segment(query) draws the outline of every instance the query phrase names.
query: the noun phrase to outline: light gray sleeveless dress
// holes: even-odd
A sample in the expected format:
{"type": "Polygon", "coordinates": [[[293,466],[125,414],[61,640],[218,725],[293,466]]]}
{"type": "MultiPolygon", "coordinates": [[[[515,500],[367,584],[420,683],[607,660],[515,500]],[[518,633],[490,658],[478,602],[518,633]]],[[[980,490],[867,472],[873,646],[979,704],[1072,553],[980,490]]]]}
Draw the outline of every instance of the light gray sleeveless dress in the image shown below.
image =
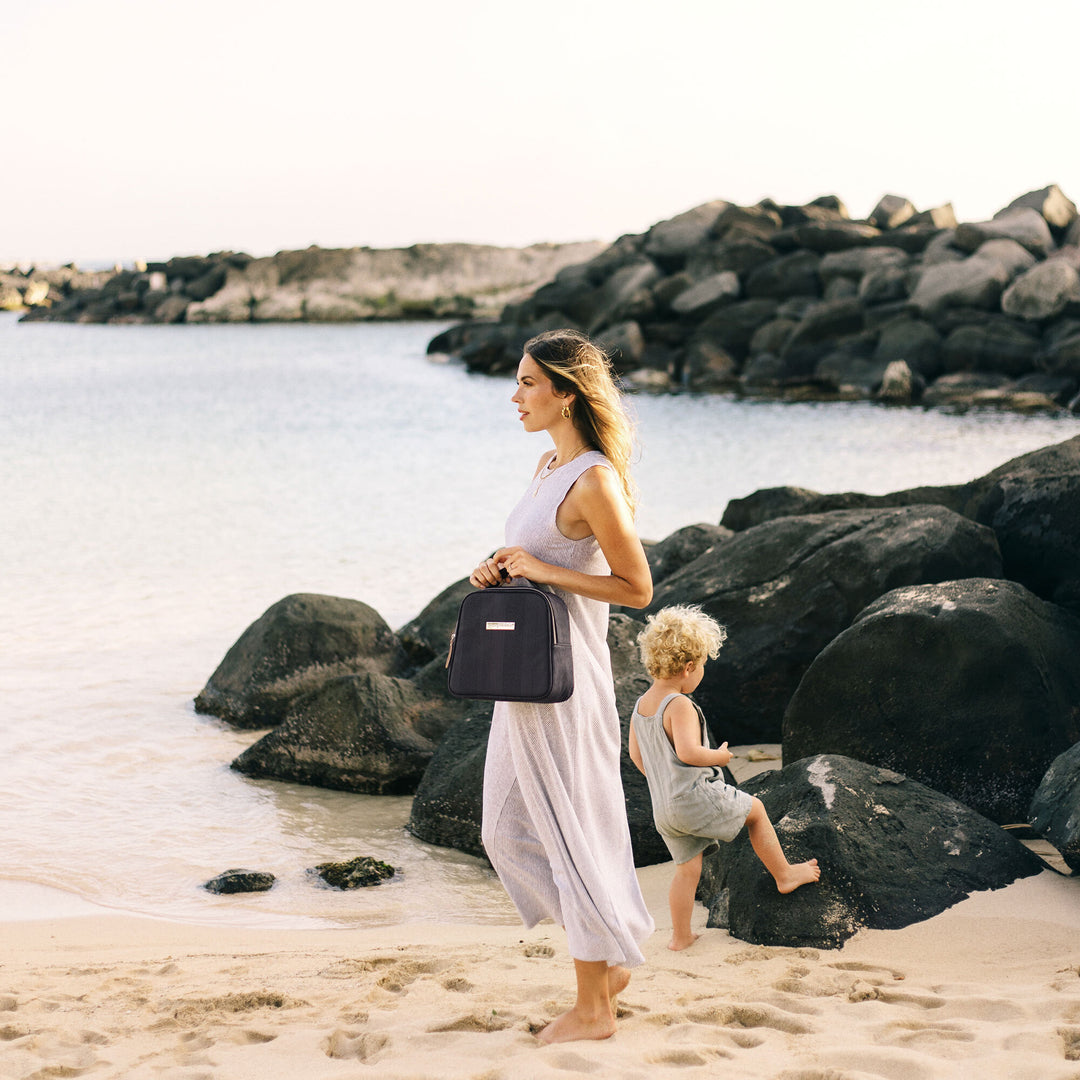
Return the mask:
{"type": "MultiPolygon", "coordinates": [[[[634,710],[631,721],[645,769],[656,827],[677,865],[686,862],[715,845],[716,840],[731,842],[742,828],[752,807],[752,798],[748,793],[726,784],[719,768],[687,765],[678,756],[663,726],[663,715],[671,701],[682,695],[673,692],[662,700],[655,714],[644,717],[640,712],[640,699],[634,710]]],[[[707,725],[697,704],[692,701],[701,722],[703,746],[710,747],[707,725]]]]}
{"type": "MultiPolygon", "coordinates": [[[[556,589],[568,605],[576,687],[567,702],[548,704],[498,702],[495,706],[485,765],[482,837],[487,854],[527,927],[548,916],[566,928],[570,956],[578,960],[633,966],[645,960],[639,946],[655,929],[641,894],[634,868],[620,770],[621,730],[616,707],[607,638],[609,605],[556,589]]],[[[594,536],[576,541],[565,538],[556,526],[556,511],[575,481],[589,468],[610,465],[600,452],[591,451],[554,470],[541,470],[506,521],[506,545],[518,545],[541,560],[596,576],[611,572],[594,536]]]]}

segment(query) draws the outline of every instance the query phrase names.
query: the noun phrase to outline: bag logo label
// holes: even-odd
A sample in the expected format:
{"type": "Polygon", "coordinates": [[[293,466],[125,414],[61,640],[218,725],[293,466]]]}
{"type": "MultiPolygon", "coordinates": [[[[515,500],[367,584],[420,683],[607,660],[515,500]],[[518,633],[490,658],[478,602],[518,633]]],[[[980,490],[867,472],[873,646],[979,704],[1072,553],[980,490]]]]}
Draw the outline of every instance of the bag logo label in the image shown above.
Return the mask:
{"type": "Polygon", "coordinates": [[[511,631],[515,630],[516,623],[512,621],[486,621],[485,630],[504,631],[511,631]]]}

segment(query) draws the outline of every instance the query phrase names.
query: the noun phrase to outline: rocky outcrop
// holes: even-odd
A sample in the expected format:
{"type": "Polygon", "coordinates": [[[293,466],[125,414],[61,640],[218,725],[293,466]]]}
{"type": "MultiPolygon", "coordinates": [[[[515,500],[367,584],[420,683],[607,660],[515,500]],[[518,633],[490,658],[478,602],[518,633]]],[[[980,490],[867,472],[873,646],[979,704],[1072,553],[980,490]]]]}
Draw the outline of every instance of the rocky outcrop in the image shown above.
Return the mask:
{"type": "Polygon", "coordinates": [[[862,928],[898,929],[940,913],[976,891],[999,888],[1042,870],[1045,864],[998,826],[955,800],[902,775],[836,754],[806,758],[747,780],[742,787],[763,801],[790,862],[817,858],[822,871],[820,881],[782,896],[753,850],[745,831],[705,859],[698,897],[710,911],[708,926],[727,927],[733,936],[755,944],[834,949],[862,928]]]}
{"type": "Polygon", "coordinates": [[[346,890],[376,886],[393,877],[396,871],[393,866],[369,856],[362,856],[342,862],[329,862],[320,864],[310,869],[309,873],[317,877],[331,888],[346,890]]]}
{"type": "Polygon", "coordinates": [[[360,672],[387,672],[397,659],[397,642],[390,628],[374,609],[359,601],[317,594],[291,594],[271,606],[232,646],[195,700],[196,712],[212,714],[239,728],[270,727],[283,721],[294,699],[335,677],[360,672]]]}
{"type": "Polygon", "coordinates": [[[599,243],[539,244],[520,249],[466,244],[421,244],[401,249],[350,248],[285,251],[263,258],[232,252],[176,258],[92,276],[54,272],[52,278],[34,272],[21,289],[0,274],[0,301],[4,306],[30,309],[24,318],[89,323],[348,322],[378,320],[471,318],[489,316],[553,277],[562,267],[591,257],[604,247],[599,243]],[[46,295],[40,295],[40,281],[50,283],[46,295]]]}
{"type": "Polygon", "coordinates": [[[1030,803],[1051,762],[1080,739],[1080,620],[1011,581],[973,578],[892,590],[859,613],[851,626],[826,645],[810,665],[788,705],[783,720],[784,758],[793,759],[819,754],[840,754],[902,773],[957,800],[1002,825],[1026,822],[1030,803]]]}
{"type": "Polygon", "coordinates": [[[714,739],[734,744],[779,741],[784,709],[813,659],[867,604],[900,585],[942,581],[974,574],[999,576],[1001,563],[993,532],[941,506],[924,505],[897,509],[849,510],[778,518],[739,533],[706,552],[658,584],[647,614],[670,604],[697,604],[729,629],[729,638],[717,659],[706,665],[705,676],[695,695],[711,723],[714,739]]]}
{"type": "Polygon", "coordinates": [[[723,525],[738,532],[781,516],[811,514],[844,509],[876,509],[935,502],[995,530],[1002,555],[1004,576],[1021,582],[1035,593],[1080,615],[1080,436],[1062,442],[1024,454],[971,481],[956,485],[914,488],[883,495],[855,493],[823,494],[796,487],[768,488],[729,502],[722,518],[723,525]]]}
{"type": "Polygon", "coordinates": [[[1023,410],[1080,407],[1080,232],[1076,206],[1054,185],[1011,202],[989,221],[958,224],[949,206],[920,213],[904,198],[887,194],[864,222],[851,220],[841,201],[830,195],[805,206],[783,206],[768,200],[747,208],[716,200],[622,239],[587,262],[566,267],[525,300],[506,306],[498,319],[455,326],[430,341],[429,352],[458,356],[470,369],[494,373],[512,371],[529,336],[561,325],[581,328],[612,349],[618,369],[630,383],[648,389],[686,388],[802,398],[875,398],[892,403],[922,402],[955,408],[982,405],[1023,410]],[[1024,384],[1029,375],[1050,376],[1053,381],[1024,384]]]}
{"type": "Polygon", "coordinates": [[[235,868],[225,871],[204,883],[202,887],[212,893],[225,895],[239,893],[262,892],[270,890],[277,880],[273,873],[235,868]]]}

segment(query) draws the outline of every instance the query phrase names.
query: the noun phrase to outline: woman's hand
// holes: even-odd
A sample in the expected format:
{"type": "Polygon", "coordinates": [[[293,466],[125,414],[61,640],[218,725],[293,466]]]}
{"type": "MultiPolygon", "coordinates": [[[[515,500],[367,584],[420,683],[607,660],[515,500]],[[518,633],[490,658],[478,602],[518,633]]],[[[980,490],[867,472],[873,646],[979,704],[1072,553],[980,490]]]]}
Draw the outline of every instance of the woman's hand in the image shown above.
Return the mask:
{"type": "Polygon", "coordinates": [[[545,572],[550,569],[549,565],[536,558],[524,549],[518,546],[501,548],[494,553],[493,558],[501,569],[505,571],[510,579],[525,578],[537,584],[545,584],[545,572]]]}
{"type": "Polygon", "coordinates": [[[492,556],[480,563],[471,574],[469,580],[474,587],[485,588],[497,586],[505,579],[495,556],[492,556]]]}

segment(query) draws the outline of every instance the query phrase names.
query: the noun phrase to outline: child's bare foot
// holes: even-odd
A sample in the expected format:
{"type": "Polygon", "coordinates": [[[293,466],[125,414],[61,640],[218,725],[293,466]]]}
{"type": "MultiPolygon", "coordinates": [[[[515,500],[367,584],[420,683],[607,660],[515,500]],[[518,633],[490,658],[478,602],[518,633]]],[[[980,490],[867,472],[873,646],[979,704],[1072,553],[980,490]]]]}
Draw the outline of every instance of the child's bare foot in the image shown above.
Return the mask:
{"type": "Polygon", "coordinates": [[[681,951],[687,948],[694,943],[701,936],[695,933],[691,933],[688,937],[682,937],[674,935],[668,945],[668,948],[673,951],[681,951]]]}
{"type": "Polygon", "coordinates": [[[820,879],[820,871],[816,858],[801,863],[790,865],[787,871],[776,879],[778,891],[783,894],[792,892],[803,885],[816,882],[820,879]]]}
{"type": "Polygon", "coordinates": [[[536,1037],[541,1042],[547,1044],[584,1040],[603,1040],[612,1036],[616,1028],[614,1017],[609,1009],[596,1016],[584,1016],[578,1013],[577,1008],[572,1008],[555,1019],[539,1032],[536,1037]]]}

